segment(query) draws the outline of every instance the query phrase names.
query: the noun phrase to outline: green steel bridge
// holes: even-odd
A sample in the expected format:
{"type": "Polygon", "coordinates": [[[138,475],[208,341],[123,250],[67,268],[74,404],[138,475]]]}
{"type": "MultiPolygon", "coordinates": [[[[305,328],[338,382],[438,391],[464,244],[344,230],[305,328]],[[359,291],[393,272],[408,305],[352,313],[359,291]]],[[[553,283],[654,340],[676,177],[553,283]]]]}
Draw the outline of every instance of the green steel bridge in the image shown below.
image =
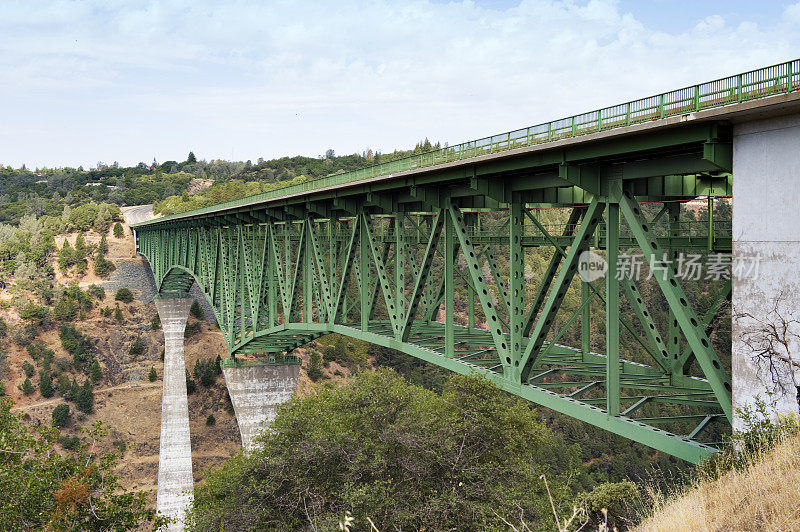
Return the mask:
{"type": "Polygon", "coordinates": [[[800,97],[800,60],[793,61],[615,106],[249,197],[134,225],[138,250],[150,263],[160,297],[180,296],[196,282],[213,308],[233,360],[237,354],[259,354],[276,359],[324,334],[337,333],[397,350],[454,372],[483,375],[506,392],[686,460],[698,462],[717,450],[708,426],[732,421],[732,383],[707,331],[731,292],[730,279],[722,280],[716,301],[696,309],[683,289],[677,266],[678,252],[730,254],[732,246],[730,222],[713,218],[715,200],[732,197],[732,122],[779,108],[800,97]],[[652,268],[655,291],[619,271],[618,255],[635,249],[652,268]],[[589,283],[577,275],[584,251],[602,250],[609,267],[605,277],[589,283]],[[709,220],[692,224],[681,219],[682,203],[700,198],[708,202],[709,220]],[[569,309],[563,304],[572,283],[580,287],[580,305],[569,309]],[[536,256],[546,264],[541,278],[531,278],[525,267],[536,256]],[[630,339],[625,351],[641,352],[648,363],[621,358],[621,337],[630,339]],[[605,338],[603,352],[592,350],[592,319],[605,338]],[[625,296],[636,319],[627,321],[619,310],[625,296]],[[668,309],[668,322],[659,329],[654,308],[668,309]],[[561,209],[546,222],[543,209],[561,209]],[[564,337],[579,338],[580,345],[564,345],[564,337]]]}

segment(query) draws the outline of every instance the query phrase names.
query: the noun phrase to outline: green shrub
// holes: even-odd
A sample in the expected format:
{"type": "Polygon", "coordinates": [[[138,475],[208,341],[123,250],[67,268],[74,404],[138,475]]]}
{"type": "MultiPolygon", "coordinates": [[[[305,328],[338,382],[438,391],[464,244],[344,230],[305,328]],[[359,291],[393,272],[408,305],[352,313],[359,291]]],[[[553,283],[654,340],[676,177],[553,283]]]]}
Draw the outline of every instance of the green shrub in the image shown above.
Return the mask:
{"type": "Polygon", "coordinates": [[[52,420],[54,425],[58,427],[64,427],[68,425],[70,421],[71,415],[70,409],[68,405],[62,403],[55,407],[52,413],[52,420]]]}
{"type": "Polygon", "coordinates": [[[189,323],[187,322],[184,332],[184,338],[188,338],[201,331],[202,325],[200,322],[189,323]]]}
{"type": "Polygon", "coordinates": [[[310,361],[306,368],[307,376],[308,374],[309,379],[315,382],[325,377],[324,373],[322,372],[321,365],[321,358],[320,354],[316,351],[312,351],[310,355],[310,361]]]}
{"type": "Polygon", "coordinates": [[[70,450],[74,450],[78,448],[80,444],[80,438],[76,435],[71,436],[67,435],[63,435],[59,437],[59,442],[65,449],[70,450]]]}
{"type": "Polygon", "coordinates": [[[130,289],[126,288],[127,287],[122,287],[117,290],[115,294],[115,301],[121,301],[125,303],[130,303],[134,300],[133,294],[130,289]]]}
{"type": "Polygon", "coordinates": [[[160,316],[157,312],[152,319],[151,322],[150,327],[151,325],[151,330],[157,330],[161,328],[161,323],[160,316]]]}
{"type": "Polygon", "coordinates": [[[105,297],[105,290],[102,286],[91,284],[87,289],[87,293],[99,301],[102,301],[105,297]]]}
{"type": "Polygon", "coordinates": [[[92,363],[90,369],[90,378],[93,383],[97,383],[101,380],[103,375],[101,366],[96,358],[92,363]]]}
{"type": "Polygon", "coordinates": [[[592,524],[598,527],[601,522],[612,528],[621,527],[633,518],[632,510],[636,504],[640,495],[638,487],[632,482],[626,481],[615,483],[605,483],[595,487],[591,492],[583,494],[578,500],[577,505],[585,509],[592,524]]]}
{"type": "Polygon", "coordinates": [[[40,392],[43,397],[48,398],[52,396],[54,392],[51,375],[48,371],[44,370],[39,372],[40,382],[39,386],[40,392]]]}
{"type": "Polygon", "coordinates": [[[197,300],[193,300],[193,302],[190,308],[190,314],[199,320],[204,320],[205,316],[204,312],[197,300]]]}
{"type": "Polygon", "coordinates": [[[209,414],[207,417],[206,421],[206,425],[209,426],[213,426],[216,422],[216,420],[213,414],[209,414]]]}
{"type": "MultiPolygon", "coordinates": [[[[98,253],[103,255],[107,253],[108,251],[108,246],[107,239],[105,234],[104,233],[101,237],[99,244],[97,249],[98,253]]],[[[103,232],[105,231],[100,231],[103,232]]]]}
{"type": "Polygon", "coordinates": [[[62,297],[54,307],[53,310],[53,316],[56,321],[71,321],[77,316],[77,306],[74,300],[68,297],[62,297]]]}
{"type": "Polygon", "coordinates": [[[115,319],[119,324],[123,323],[124,319],[124,317],[121,309],[119,305],[119,303],[116,303],[114,314],[115,319]]]}
{"type": "Polygon", "coordinates": [[[29,378],[26,378],[22,386],[22,391],[24,395],[31,395],[35,390],[35,389],[29,378]]]}
{"type": "Polygon", "coordinates": [[[154,382],[157,378],[157,374],[155,369],[152,365],[151,368],[148,374],[148,379],[150,382],[154,382]]]}
{"type": "Polygon", "coordinates": [[[69,324],[62,324],[59,329],[59,335],[62,346],[65,350],[73,356],[73,363],[77,369],[94,360],[94,345],[91,339],[79,331],[73,326],[69,324]]]}
{"type": "Polygon", "coordinates": [[[129,354],[134,357],[141,355],[144,351],[145,344],[143,339],[139,334],[134,341],[129,350],[129,354]]]}
{"type": "Polygon", "coordinates": [[[94,398],[91,381],[86,380],[79,390],[75,398],[76,408],[83,413],[89,414],[93,412],[94,398]]]}
{"type": "Polygon", "coordinates": [[[0,319],[0,338],[2,338],[6,336],[7,335],[8,327],[7,323],[5,321],[1,316],[0,319]]]}
{"type": "Polygon", "coordinates": [[[190,377],[188,370],[186,372],[186,380],[187,394],[193,394],[196,389],[196,382],[192,379],[190,377]]]}
{"type": "Polygon", "coordinates": [[[94,262],[94,267],[93,267],[95,274],[102,278],[107,276],[111,273],[116,270],[115,264],[111,261],[106,259],[103,253],[97,253],[94,262]]]}
{"type": "Polygon", "coordinates": [[[122,238],[124,235],[124,229],[121,223],[117,222],[114,226],[113,233],[115,238],[122,238]]]}
{"type": "Polygon", "coordinates": [[[23,371],[26,376],[27,377],[31,377],[33,376],[35,372],[35,368],[31,362],[26,360],[23,364],[23,371]]]}

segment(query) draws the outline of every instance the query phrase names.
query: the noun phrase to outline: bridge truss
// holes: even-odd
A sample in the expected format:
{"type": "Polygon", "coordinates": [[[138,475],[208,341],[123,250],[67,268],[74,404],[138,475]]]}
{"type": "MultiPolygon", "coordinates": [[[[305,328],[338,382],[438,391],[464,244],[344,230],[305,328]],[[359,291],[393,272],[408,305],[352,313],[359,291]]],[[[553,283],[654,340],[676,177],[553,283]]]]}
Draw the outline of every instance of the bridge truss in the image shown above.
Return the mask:
{"type": "Polygon", "coordinates": [[[677,252],[730,253],[730,225],[713,219],[693,224],[680,217],[682,202],[704,197],[712,208],[715,198],[731,196],[731,132],[726,126],[708,121],[637,133],[606,134],[579,142],[512,150],[501,156],[479,156],[442,167],[426,168],[285,196],[158,219],[136,226],[138,251],[149,260],[161,297],[186,293],[195,281],[213,308],[231,354],[285,354],[324,334],[337,333],[397,350],[455,372],[480,374],[511,394],[695,463],[716,450],[706,436],[710,423],[731,423],[731,381],[707,331],[731,290],[729,280],[705,308],[694,308],[678,274],[677,252]],[[647,286],[619,271],[618,255],[636,251],[651,268],[653,280],[647,286]],[[605,278],[586,283],[577,275],[583,251],[596,250],[608,260],[605,278]],[[635,320],[625,319],[620,307],[631,308],[635,320]],[[665,324],[656,319],[658,308],[669,314],[665,324]]]}

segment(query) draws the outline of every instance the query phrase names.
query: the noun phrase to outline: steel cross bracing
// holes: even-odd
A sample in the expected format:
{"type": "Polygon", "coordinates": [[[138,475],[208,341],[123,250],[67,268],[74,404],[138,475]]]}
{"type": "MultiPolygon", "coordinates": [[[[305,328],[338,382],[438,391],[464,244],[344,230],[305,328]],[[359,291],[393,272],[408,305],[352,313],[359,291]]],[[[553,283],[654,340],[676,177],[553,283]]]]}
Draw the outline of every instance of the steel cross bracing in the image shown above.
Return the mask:
{"type": "Polygon", "coordinates": [[[161,297],[186,293],[195,281],[211,304],[231,354],[283,355],[324,334],[337,333],[397,350],[455,372],[482,375],[509,393],[694,463],[716,451],[712,428],[731,423],[731,381],[724,368],[730,353],[717,354],[707,331],[730,292],[729,280],[709,307],[693,308],[673,260],[679,251],[727,253],[732,249],[729,220],[694,221],[680,203],[706,196],[709,203],[731,195],[731,133],[724,125],[706,122],[593,144],[579,144],[523,157],[496,158],[458,169],[426,170],[399,179],[317,191],[215,212],[187,213],[180,218],[136,225],[138,251],[149,260],[161,297]],[[636,250],[652,268],[653,281],[618,279],[616,255],[636,250]],[[584,283],[577,274],[582,251],[594,250],[610,260],[606,278],[584,283]]]}

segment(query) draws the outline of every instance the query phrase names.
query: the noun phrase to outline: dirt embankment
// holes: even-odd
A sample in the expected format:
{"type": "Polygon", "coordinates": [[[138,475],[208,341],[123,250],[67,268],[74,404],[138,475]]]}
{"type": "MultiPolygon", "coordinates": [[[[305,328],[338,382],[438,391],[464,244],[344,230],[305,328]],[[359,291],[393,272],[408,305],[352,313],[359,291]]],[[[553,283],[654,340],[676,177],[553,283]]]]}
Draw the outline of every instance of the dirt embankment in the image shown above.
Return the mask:
{"type": "MultiPolygon", "coordinates": [[[[142,291],[134,289],[135,301],[120,304],[124,320],[119,324],[113,316],[103,316],[101,308],[115,308],[114,291],[125,283],[126,275],[99,278],[92,273],[90,260],[90,273],[80,276],[56,273],[56,281],[64,285],[75,280],[82,288],[92,284],[106,286],[106,296],[81,318],[70,323],[91,339],[104,376],[93,387],[95,401],[93,414],[77,414],[74,403],[68,402],[74,421],[61,434],[77,434],[81,426],[87,427],[99,420],[109,425],[109,436],[103,445],[108,449],[115,444],[125,446],[126,451],[118,470],[123,487],[145,489],[154,507],[158,471],[163,365],[161,358],[164,336],[161,330],[150,330],[150,324],[157,311],[148,296],[142,297],[142,291]],[[130,354],[131,347],[139,335],[144,343],[142,354],[130,354]],[[151,367],[155,367],[157,379],[151,383],[147,377],[151,367]]],[[[198,382],[195,392],[189,396],[189,407],[193,468],[196,482],[204,480],[209,466],[218,466],[241,448],[240,435],[221,374],[213,385],[205,387],[198,382]],[[206,425],[210,413],[216,418],[214,425],[206,425]]],[[[23,345],[14,341],[14,332],[26,325],[19,317],[12,303],[13,293],[2,293],[0,314],[10,327],[7,337],[0,340],[0,346],[7,355],[6,368],[2,375],[7,395],[15,402],[15,408],[28,422],[51,421],[53,408],[66,402],[57,389],[51,398],[43,398],[39,391],[39,372],[43,362],[33,360],[23,345]],[[26,378],[23,367],[26,362],[34,364],[35,372],[31,380],[37,389],[31,395],[23,395],[21,388],[26,378]]],[[[190,375],[197,360],[226,355],[227,351],[222,335],[217,328],[203,321],[198,329],[185,343],[186,366],[190,375]]],[[[141,259],[133,258],[133,243],[129,227],[125,223],[125,236],[121,239],[114,238],[111,230],[106,237],[109,245],[108,259],[114,261],[119,271],[124,262],[137,262],[136,269],[140,269],[141,259]]],[[[61,345],[57,323],[50,322],[37,329],[37,338],[55,352],[53,368],[61,358],[64,366],[73,358],[61,345]]],[[[87,379],[86,371],[69,368],[64,373],[80,383],[87,379]]],[[[73,246],[77,233],[56,237],[59,248],[67,238],[73,246]]],[[[87,243],[99,243],[101,234],[83,233],[87,243]]]]}

